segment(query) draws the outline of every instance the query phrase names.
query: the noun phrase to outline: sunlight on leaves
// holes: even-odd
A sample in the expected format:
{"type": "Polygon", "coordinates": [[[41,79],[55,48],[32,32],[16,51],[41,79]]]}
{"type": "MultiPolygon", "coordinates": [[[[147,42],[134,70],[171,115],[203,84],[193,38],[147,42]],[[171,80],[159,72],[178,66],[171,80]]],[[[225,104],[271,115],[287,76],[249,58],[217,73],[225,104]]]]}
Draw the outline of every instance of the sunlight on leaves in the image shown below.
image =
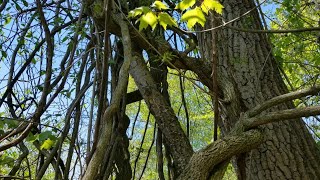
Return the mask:
{"type": "Polygon", "coordinates": [[[167,25],[172,26],[173,26],[177,27],[177,23],[169,14],[161,12],[158,16],[158,19],[160,24],[164,29],[165,31],[167,27],[167,25]]]}
{"type": "Polygon", "coordinates": [[[202,11],[199,7],[196,8],[188,11],[182,15],[181,20],[183,22],[187,22],[187,27],[191,29],[195,26],[196,23],[199,23],[203,28],[206,20],[205,16],[202,11]]]}
{"type": "Polygon", "coordinates": [[[188,8],[194,5],[196,1],[197,0],[184,0],[180,2],[175,8],[175,9],[179,9],[183,11],[188,8]]]}
{"type": "Polygon", "coordinates": [[[166,4],[165,4],[160,1],[155,1],[152,5],[152,7],[154,7],[158,9],[159,10],[164,10],[169,9],[166,4]]]}
{"type": "Polygon", "coordinates": [[[140,20],[139,31],[143,30],[143,29],[147,28],[148,25],[150,25],[152,29],[153,30],[154,30],[158,22],[157,21],[157,16],[151,11],[149,12],[144,15],[142,15],[140,19],[138,20],[140,20]]]}
{"type": "Polygon", "coordinates": [[[213,10],[219,14],[222,14],[222,11],[224,7],[220,4],[221,3],[215,0],[204,0],[202,4],[201,3],[201,7],[202,11],[206,13],[207,15],[209,11],[212,10],[213,10]]]}
{"type": "Polygon", "coordinates": [[[54,143],[55,142],[50,139],[48,139],[44,141],[40,148],[41,149],[46,149],[46,150],[51,148],[54,143]]]}
{"type": "Polygon", "coordinates": [[[128,18],[132,18],[140,15],[145,14],[151,11],[149,7],[143,6],[141,7],[140,7],[130,11],[128,15],[128,18]]]}

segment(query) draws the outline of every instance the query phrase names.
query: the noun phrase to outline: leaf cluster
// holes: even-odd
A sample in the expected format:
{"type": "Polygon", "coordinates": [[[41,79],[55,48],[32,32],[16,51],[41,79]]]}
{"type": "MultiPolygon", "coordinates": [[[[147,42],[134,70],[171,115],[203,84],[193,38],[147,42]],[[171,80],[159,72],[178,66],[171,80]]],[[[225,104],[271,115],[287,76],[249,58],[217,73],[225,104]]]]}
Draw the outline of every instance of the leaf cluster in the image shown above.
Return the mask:
{"type": "MultiPolygon", "coordinates": [[[[128,13],[128,18],[137,18],[136,22],[140,22],[139,27],[139,31],[141,31],[149,26],[154,30],[159,23],[166,31],[167,26],[171,26],[178,27],[178,20],[174,18],[169,14],[166,11],[171,9],[164,3],[160,1],[155,1],[150,7],[144,6],[136,8],[128,13]]],[[[204,0],[199,6],[195,6],[197,0],[184,0],[177,4],[174,10],[175,10],[183,13],[180,19],[181,22],[186,22],[189,29],[193,29],[198,22],[203,28],[206,21],[206,15],[208,15],[210,10],[212,10],[219,14],[222,14],[223,7],[218,0],[204,0]]]]}

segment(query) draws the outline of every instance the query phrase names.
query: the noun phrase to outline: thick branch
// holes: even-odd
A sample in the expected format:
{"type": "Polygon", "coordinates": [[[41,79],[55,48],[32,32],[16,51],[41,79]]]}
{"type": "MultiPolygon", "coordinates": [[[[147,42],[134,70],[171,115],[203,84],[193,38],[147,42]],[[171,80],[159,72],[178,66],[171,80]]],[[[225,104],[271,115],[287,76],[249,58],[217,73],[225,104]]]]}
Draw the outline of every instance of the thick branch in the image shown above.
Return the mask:
{"type": "Polygon", "coordinates": [[[233,156],[250,150],[255,148],[262,143],[263,139],[262,133],[257,130],[251,130],[246,132],[223,138],[216,141],[209,145],[203,150],[194,154],[190,160],[188,166],[184,170],[182,174],[178,178],[178,180],[184,180],[188,179],[197,180],[203,180],[208,178],[211,172],[216,166],[224,161],[229,159],[233,156]]]}
{"type": "Polygon", "coordinates": [[[320,114],[320,106],[314,106],[312,107],[308,107],[293,109],[278,111],[274,112],[270,112],[264,115],[262,115],[244,120],[244,125],[246,129],[249,129],[257,127],[257,126],[284,120],[286,120],[298,118],[311,116],[318,115],[320,114]]]}
{"type": "Polygon", "coordinates": [[[247,112],[249,117],[252,117],[257,115],[263,111],[273,106],[292,100],[307,96],[308,95],[314,95],[320,92],[320,86],[318,85],[312,87],[300,90],[275,97],[269,100],[260,105],[259,105],[252,109],[247,112]]]}
{"type": "MultiPolygon", "coordinates": [[[[244,113],[230,135],[223,139],[215,142],[211,144],[203,150],[193,155],[186,168],[178,179],[206,179],[210,176],[209,172],[215,171],[219,164],[226,161],[234,155],[246,152],[258,146],[263,140],[262,135],[258,130],[249,130],[258,126],[279,121],[311,116],[320,114],[320,106],[316,106],[312,107],[308,107],[271,112],[256,117],[250,118],[244,113]]],[[[249,111],[250,115],[257,115],[268,108],[281,103],[309,95],[318,93],[320,88],[319,86],[314,86],[314,87],[290,93],[276,97],[267,101],[263,104],[249,111]]]]}
{"type": "Polygon", "coordinates": [[[282,33],[298,33],[305,32],[316,31],[320,31],[320,27],[313,27],[307,28],[295,29],[279,30],[264,30],[248,29],[240,28],[232,26],[226,26],[227,28],[238,31],[242,32],[257,33],[279,33],[277,34],[282,33]]]}
{"type": "Polygon", "coordinates": [[[134,90],[136,91],[133,91],[129,93],[127,93],[126,98],[126,104],[130,104],[135,102],[140,101],[143,99],[139,90],[134,90]]]}

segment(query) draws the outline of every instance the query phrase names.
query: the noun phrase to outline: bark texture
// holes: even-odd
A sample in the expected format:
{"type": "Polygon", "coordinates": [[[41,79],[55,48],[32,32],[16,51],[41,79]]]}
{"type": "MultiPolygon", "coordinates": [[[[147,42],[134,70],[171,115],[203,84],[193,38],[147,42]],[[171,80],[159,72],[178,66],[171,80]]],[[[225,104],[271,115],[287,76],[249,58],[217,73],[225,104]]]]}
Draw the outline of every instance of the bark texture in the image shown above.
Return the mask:
{"type": "MultiPolygon", "coordinates": [[[[261,133],[257,130],[251,130],[246,132],[237,134],[234,136],[229,136],[225,138],[220,139],[209,145],[201,151],[194,153],[188,164],[181,175],[179,176],[178,180],[202,180],[207,179],[211,176],[211,172],[214,171],[213,175],[219,169],[219,164],[231,158],[235,154],[246,152],[258,146],[262,141],[263,137],[261,133]]],[[[220,180],[223,177],[219,177],[220,180]]]]}
{"type": "Polygon", "coordinates": [[[188,139],[183,131],[177,118],[172,108],[167,101],[159,91],[151,75],[150,71],[148,71],[147,67],[140,54],[136,54],[133,56],[133,60],[130,67],[130,73],[134,79],[136,84],[138,87],[141,94],[153,115],[154,116],[159,127],[163,133],[165,138],[169,144],[170,152],[172,153],[176,170],[179,175],[183,169],[189,161],[193,153],[193,151],[188,139]]]}
{"type": "MultiPolygon", "coordinates": [[[[230,95],[229,102],[223,104],[222,109],[223,122],[220,124],[223,131],[227,134],[235,123],[234,120],[238,119],[241,112],[252,108],[271,98],[288,92],[279,72],[276,62],[271,52],[268,40],[264,34],[256,34],[236,31],[225,28],[214,31],[215,35],[219,65],[219,87],[223,92],[223,96],[230,95]],[[233,95],[226,91],[226,84],[222,82],[229,82],[232,86],[233,95]]],[[[320,179],[320,153],[313,139],[301,119],[295,120],[283,121],[262,126],[263,132],[265,136],[264,143],[257,148],[247,153],[238,156],[236,162],[238,175],[239,179],[320,179]]],[[[255,5],[252,0],[230,0],[222,2],[225,8],[223,15],[223,19],[227,22],[240,16],[248,11],[253,9],[255,5]]],[[[239,28],[256,29],[262,29],[258,13],[255,9],[250,14],[231,24],[231,25],[239,28]]],[[[211,40],[211,32],[199,33],[199,39],[204,58],[210,65],[212,44],[211,40]]],[[[280,104],[274,108],[269,111],[293,108],[292,102],[284,104],[280,104]]],[[[206,28],[212,27],[218,20],[213,23],[209,19],[206,28]]]]}

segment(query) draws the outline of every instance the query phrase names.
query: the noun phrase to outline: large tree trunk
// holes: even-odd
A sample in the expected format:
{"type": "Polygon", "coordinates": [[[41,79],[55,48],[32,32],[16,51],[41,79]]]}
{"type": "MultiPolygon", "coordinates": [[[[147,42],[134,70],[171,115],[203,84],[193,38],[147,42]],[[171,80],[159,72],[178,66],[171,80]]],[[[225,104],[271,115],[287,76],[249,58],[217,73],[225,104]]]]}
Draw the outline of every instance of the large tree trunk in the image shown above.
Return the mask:
{"type": "MultiPolygon", "coordinates": [[[[222,90],[224,98],[229,101],[221,106],[222,121],[219,125],[226,135],[235,123],[234,120],[238,119],[241,111],[245,111],[254,107],[271,98],[288,92],[279,72],[277,64],[271,52],[271,48],[265,35],[241,32],[236,31],[226,28],[214,31],[214,42],[217,47],[219,88],[222,90]],[[230,92],[230,84],[233,86],[230,92]]],[[[309,133],[302,120],[283,121],[266,125],[262,127],[263,132],[265,135],[265,142],[256,149],[244,154],[239,155],[234,162],[239,179],[320,179],[320,154],[313,139],[309,133]]],[[[224,8],[223,19],[226,22],[238,17],[255,7],[253,0],[229,0],[223,2],[224,8]]],[[[260,29],[262,28],[257,10],[253,10],[250,14],[231,24],[231,25],[239,28],[254,29],[260,29]]],[[[206,33],[199,33],[199,39],[204,59],[212,63],[212,36],[210,31],[206,33]]],[[[293,108],[293,104],[291,103],[280,104],[270,111],[293,108]]],[[[214,24],[218,24],[217,21],[209,18],[206,28],[210,28],[214,24]]]]}

